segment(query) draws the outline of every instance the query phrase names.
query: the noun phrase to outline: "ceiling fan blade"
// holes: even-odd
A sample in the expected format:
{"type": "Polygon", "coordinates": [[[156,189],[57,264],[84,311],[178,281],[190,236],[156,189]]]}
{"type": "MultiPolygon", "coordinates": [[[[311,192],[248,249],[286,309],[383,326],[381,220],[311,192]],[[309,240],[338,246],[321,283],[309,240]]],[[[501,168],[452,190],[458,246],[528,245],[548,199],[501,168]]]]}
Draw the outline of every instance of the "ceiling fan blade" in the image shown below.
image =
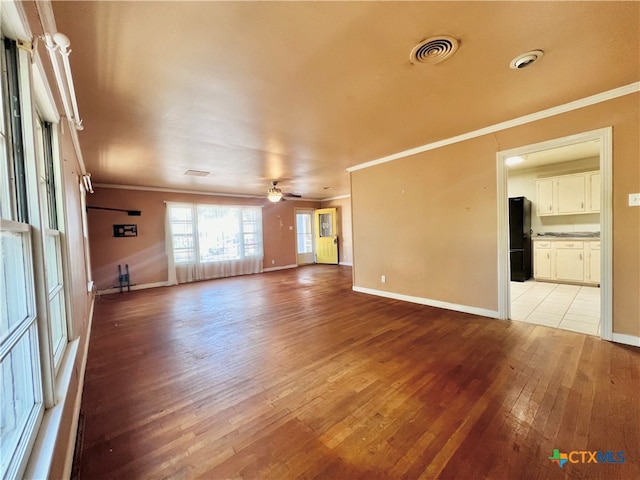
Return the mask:
{"type": "Polygon", "coordinates": [[[294,198],[302,198],[302,195],[291,193],[283,193],[283,196],[294,198]]]}

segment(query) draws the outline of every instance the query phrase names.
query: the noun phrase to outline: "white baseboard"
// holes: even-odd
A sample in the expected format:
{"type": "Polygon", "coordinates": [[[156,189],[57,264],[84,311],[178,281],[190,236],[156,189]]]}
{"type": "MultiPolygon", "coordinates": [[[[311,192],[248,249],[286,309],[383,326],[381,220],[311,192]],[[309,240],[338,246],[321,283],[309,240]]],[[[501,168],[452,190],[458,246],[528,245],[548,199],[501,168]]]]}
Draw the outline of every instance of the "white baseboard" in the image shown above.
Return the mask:
{"type": "Polygon", "coordinates": [[[353,266],[352,262],[340,262],[339,265],[346,266],[351,266],[351,267],[353,266]]]}
{"type": "Polygon", "coordinates": [[[612,335],[612,341],[618,343],[624,344],[637,347],[640,347],[640,337],[626,334],[614,333],[612,335]]]}
{"type": "MultiPolygon", "coordinates": [[[[136,290],[140,290],[152,288],[163,287],[168,285],[167,282],[156,282],[154,283],[133,285],[129,288],[133,291],[136,290]]],[[[120,288],[114,287],[106,289],[97,291],[98,296],[99,295],[116,293],[120,293],[120,288]]],[[[127,292],[127,288],[123,287],[122,291],[123,293],[127,292]]]]}
{"type": "Polygon", "coordinates": [[[263,269],[263,273],[266,272],[268,272],[280,270],[295,268],[299,267],[298,266],[297,264],[291,264],[289,265],[281,266],[265,268],[263,269]]]}
{"type": "Polygon", "coordinates": [[[362,287],[352,286],[353,291],[404,301],[440,308],[472,314],[492,318],[499,318],[498,312],[486,309],[464,305],[457,304],[419,297],[412,296],[362,287]]]}

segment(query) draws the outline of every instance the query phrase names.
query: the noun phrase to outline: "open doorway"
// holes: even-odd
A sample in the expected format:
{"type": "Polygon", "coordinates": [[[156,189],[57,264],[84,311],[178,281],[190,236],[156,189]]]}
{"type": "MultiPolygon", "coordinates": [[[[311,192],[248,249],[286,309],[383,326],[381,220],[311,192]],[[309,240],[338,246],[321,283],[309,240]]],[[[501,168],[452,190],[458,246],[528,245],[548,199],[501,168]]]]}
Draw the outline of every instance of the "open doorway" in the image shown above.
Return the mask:
{"type": "Polygon", "coordinates": [[[507,318],[592,334],[611,340],[612,331],[611,290],[611,129],[602,129],[498,153],[499,237],[499,318],[507,318]],[[531,234],[522,250],[517,252],[510,248],[514,234],[510,228],[509,205],[518,205],[516,200],[530,202],[530,223],[524,222],[523,235],[531,234]],[[523,255],[529,260],[532,269],[519,268],[520,259],[523,255]]]}
{"type": "Polygon", "coordinates": [[[297,265],[304,265],[311,264],[315,262],[313,218],[314,216],[314,209],[295,209],[296,245],[297,265]]]}

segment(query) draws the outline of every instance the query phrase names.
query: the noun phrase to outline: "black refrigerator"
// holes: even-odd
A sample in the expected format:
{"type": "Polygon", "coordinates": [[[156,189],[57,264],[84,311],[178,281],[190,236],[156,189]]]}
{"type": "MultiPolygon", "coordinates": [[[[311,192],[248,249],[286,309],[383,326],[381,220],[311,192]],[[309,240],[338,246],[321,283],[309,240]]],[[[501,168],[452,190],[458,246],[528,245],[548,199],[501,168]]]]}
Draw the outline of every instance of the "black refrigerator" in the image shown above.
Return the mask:
{"type": "Polygon", "coordinates": [[[530,278],[532,273],[532,251],[531,228],[531,202],[524,197],[509,198],[509,239],[511,280],[516,281],[523,282],[530,278]]]}

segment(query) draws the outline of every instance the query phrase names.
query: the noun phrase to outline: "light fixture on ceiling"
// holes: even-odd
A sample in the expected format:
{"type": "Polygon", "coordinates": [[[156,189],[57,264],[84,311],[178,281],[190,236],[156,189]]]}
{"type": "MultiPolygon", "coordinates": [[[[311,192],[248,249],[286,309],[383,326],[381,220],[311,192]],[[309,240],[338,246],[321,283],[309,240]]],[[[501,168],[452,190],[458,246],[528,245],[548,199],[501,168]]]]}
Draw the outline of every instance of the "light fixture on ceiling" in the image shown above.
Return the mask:
{"type": "Polygon", "coordinates": [[[525,158],[521,156],[511,156],[513,157],[509,157],[505,160],[505,164],[507,167],[517,165],[523,163],[525,160],[525,158]]]}
{"type": "Polygon", "coordinates": [[[531,65],[542,57],[544,53],[542,50],[533,50],[519,55],[510,62],[510,69],[521,69],[527,67],[531,65]]]}
{"type": "Polygon", "coordinates": [[[458,48],[458,40],[450,36],[441,35],[426,39],[417,44],[412,50],[410,54],[410,59],[411,63],[423,63],[436,64],[442,62],[452,56],[458,48]]]}
{"type": "Polygon", "coordinates": [[[47,48],[49,52],[55,76],[63,103],[64,110],[67,117],[77,130],[83,130],[82,120],[80,119],[71,69],[69,61],[69,56],[71,52],[69,48],[71,42],[67,36],[59,32],[52,35],[45,33],[44,38],[47,48]],[[65,76],[64,81],[56,53],[57,51],[61,55],[65,76]]]}
{"type": "Polygon", "coordinates": [[[274,185],[268,189],[267,194],[267,199],[270,201],[274,203],[278,202],[282,199],[283,195],[282,191],[274,185]]]}

